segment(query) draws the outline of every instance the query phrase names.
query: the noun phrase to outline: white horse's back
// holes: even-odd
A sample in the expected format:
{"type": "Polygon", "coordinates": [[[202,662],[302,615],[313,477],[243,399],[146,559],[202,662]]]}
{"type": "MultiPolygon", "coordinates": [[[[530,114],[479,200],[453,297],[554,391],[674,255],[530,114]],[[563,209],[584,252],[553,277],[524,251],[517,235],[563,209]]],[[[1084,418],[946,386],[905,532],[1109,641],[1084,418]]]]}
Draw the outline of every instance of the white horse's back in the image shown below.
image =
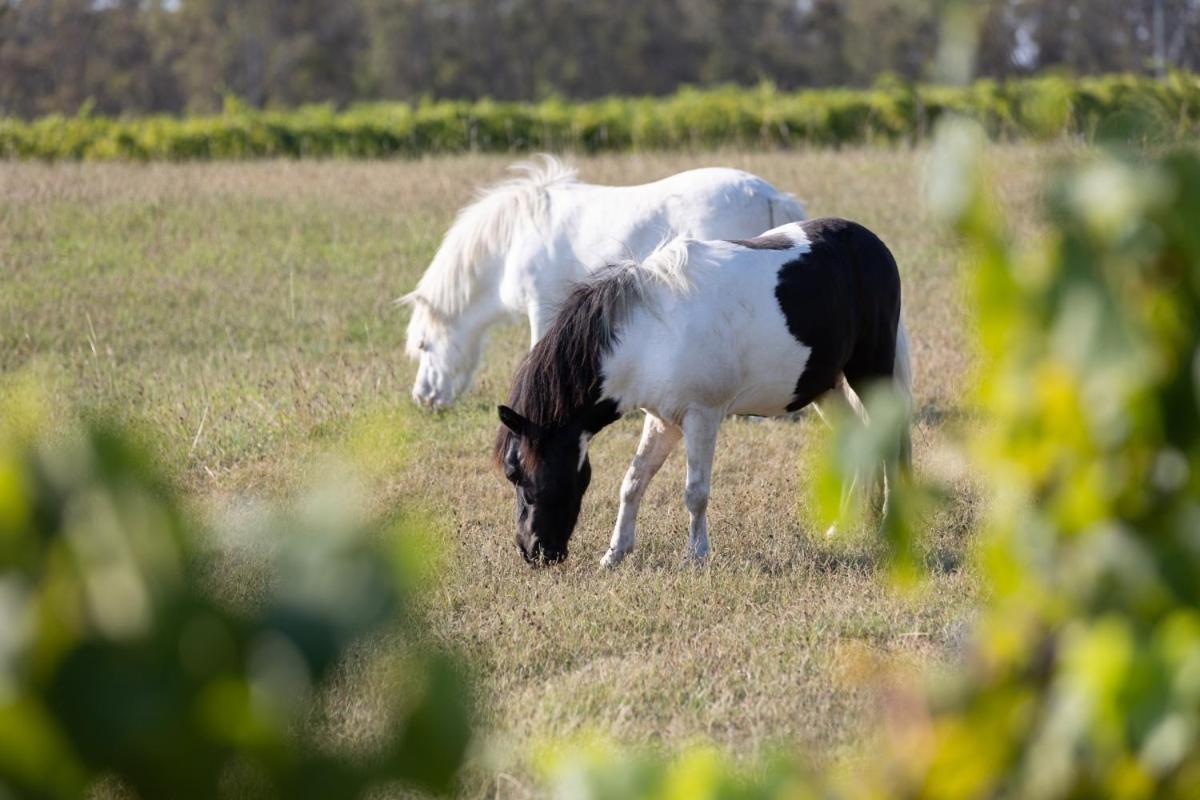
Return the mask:
{"type": "Polygon", "coordinates": [[[805,208],[793,195],[779,190],[762,178],[737,169],[712,167],[690,170],[649,183],[633,186],[604,186],[578,185],[560,193],[562,230],[570,236],[574,253],[590,273],[619,258],[641,261],[667,241],[677,237],[704,240],[747,238],[779,225],[805,219],[805,208]]]}
{"type": "Polygon", "coordinates": [[[701,240],[733,239],[752,236],[785,223],[803,220],[806,216],[804,207],[793,195],[779,190],[759,176],[733,168],[711,167],[687,171],[648,185],[675,202],[668,203],[676,235],[701,240]],[[745,233],[751,229],[755,229],[755,233],[745,233]]]}

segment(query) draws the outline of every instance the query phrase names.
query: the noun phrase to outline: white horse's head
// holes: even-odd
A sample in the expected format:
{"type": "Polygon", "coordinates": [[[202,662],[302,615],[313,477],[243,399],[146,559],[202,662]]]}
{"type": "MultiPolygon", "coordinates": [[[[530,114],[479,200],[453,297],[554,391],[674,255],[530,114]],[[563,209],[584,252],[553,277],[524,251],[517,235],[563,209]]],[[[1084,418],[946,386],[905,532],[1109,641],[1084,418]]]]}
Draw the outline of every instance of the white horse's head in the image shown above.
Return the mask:
{"type": "Polygon", "coordinates": [[[575,172],[552,157],[546,156],[539,162],[514,165],[513,169],[525,175],[487,189],[471,204],[460,211],[415,290],[399,300],[413,309],[407,333],[407,354],[420,362],[412,396],[418,404],[434,407],[449,406],[470,384],[482,350],[484,329],[507,311],[498,293],[503,269],[520,231],[534,229],[535,222],[547,216],[548,186],[575,181],[575,172]]]}
{"type": "Polygon", "coordinates": [[[412,314],[407,330],[406,351],[409,357],[418,361],[418,369],[412,392],[413,400],[421,405],[433,408],[442,408],[450,405],[469,385],[480,358],[481,343],[478,333],[458,325],[452,325],[422,297],[414,292],[401,298],[401,303],[412,306],[412,314]]]}

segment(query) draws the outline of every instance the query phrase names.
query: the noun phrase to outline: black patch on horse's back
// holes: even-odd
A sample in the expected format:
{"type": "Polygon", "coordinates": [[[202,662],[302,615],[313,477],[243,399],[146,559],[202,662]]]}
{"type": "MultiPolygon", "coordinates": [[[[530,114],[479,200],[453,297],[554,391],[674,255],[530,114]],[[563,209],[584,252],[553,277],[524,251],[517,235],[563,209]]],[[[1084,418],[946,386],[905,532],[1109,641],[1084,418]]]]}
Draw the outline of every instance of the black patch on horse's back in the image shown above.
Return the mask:
{"type": "Polygon", "coordinates": [[[808,252],[780,267],[775,295],[793,337],[812,350],[800,376],[789,412],[804,407],[834,387],[842,373],[857,392],[864,381],[891,377],[894,366],[897,328],[900,316],[901,290],[897,265],[890,251],[879,238],[865,227],[845,219],[827,218],[799,222],[809,241],[808,252]]]}
{"type": "MultiPolygon", "coordinates": [[[[576,421],[592,434],[618,418],[616,402],[601,399],[601,360],[617,343],[617,330],[627,317],[632,305],[642,299],[643,286],[633,266],[619,265],[603,268],[587,281],[576,286],[561,306],[550,328],[523,360],[514,377],[508,405],[543,430],[554,430],[576,421]]],[[[510,435],[502,426],[496,444],[497,461],[502,459],[510,435]]],[[[537,441],[530,443],[536,451],[537,441]]]]}
{"type": "Polygon", "coordinates": [[[728,240],[733,244],[756,250],[786,250],[797,246],[796,242],[786,235],[779,233],[773,233],[768,235],[764,235],[750,239],[740,240],[728,240]]]}

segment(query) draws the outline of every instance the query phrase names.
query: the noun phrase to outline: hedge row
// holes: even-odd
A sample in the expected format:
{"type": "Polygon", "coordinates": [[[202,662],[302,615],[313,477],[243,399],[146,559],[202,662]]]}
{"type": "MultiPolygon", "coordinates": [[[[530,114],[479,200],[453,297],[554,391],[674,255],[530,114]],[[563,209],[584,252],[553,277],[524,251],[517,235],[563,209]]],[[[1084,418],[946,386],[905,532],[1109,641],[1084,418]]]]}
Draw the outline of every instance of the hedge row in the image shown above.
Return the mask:
{"type": "Polygon", "coordinates": [[[1125,75],[1078,79],[1044,77],[1008,82],[980,81],[965,87],[914,86],[893,82],[862,90],[836,89],[783,93],[768,85],[752,89],[684,90],[667,98],[610,98],[591,102],[545,101],[536,104],[452,101],[366,104],[338,112],[326,106],[310,106],[290,111],[254,111],[231,102],[224,113],[209,116],[121,118],[49,116],[29,122],[0,117],[0,158],[185,160],[218,158],[415,156],[468,151],[511,152],[566,149],[586,152],[744,146],[776,148],[802,144],[829,145],[920,140],[941,115],[955,111],[978,119],[993,136],[1004,138],[1050,138],[1066,135],[1094,136],[1110,128],[1122,135],[1178,138],[1200,132],[1200,76],[1180,73],[1161,81],[1125,75]]]}

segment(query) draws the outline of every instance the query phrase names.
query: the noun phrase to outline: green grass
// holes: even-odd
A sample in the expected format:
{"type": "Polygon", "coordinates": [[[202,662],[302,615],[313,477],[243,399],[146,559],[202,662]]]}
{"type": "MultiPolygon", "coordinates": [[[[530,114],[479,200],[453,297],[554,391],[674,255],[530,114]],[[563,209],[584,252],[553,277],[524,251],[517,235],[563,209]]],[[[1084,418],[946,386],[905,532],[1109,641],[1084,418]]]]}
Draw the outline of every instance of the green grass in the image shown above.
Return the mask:
{"type": "MultiPolygon", "coordinates": [[[[380,163],[300,162],[149,166],[0,164],[0,369],[37,374],[61,406],[101,409],[138,422],[199,507],[209,513],[236,513],[254,496],[284,496],[327,477],[326,452],[359,459],[368,484],[362,502],[380,515],[418,506],[443,520],[435,536],[447,567],[427,598],[432,635],[470,654],[478,672],[483,729],[472,792],[523,797],[531,781],[521,761],[532,743],[595,730],[635,743],[668,746],[703,738],[746,754],[788,740],[819,760],[856,756],[879,708],[879,677],[895,670],[932,674],[949,658],[978,593],[967,556],[978,502],[970,480],[941,447],[954,426],[973,424],[962,400],[970,388],[970,347],[955,248],[931,223],[920,201],[924,151],[897,150],[625,155],[579,160],[585,180],[630,184],[712,162],[751,169],[805,199],[811,214],[853,217],[876,230],[893,249],[902,268],[916,367],[918,469],[946,474],[955,488],[953,503],[933,521],[927,544],[931,573],[925,590],[903,595],[890,588],[878,546],[863,532],[828,541],[804,521],[805,486],[823,429],[816,421],[729,421],[720,434],[709,514],[714,558],[704,569],[685,566],[686,513],[682,506],[683,458],[674,454],[642,505],[638,549],[615,573],[597,569],[616,511],[617,486],[637,441],[641,421],[627,418],[600,436],[592,447],[594,477],[568,563],[549,570],[528,570],[513,546],[510,491],[490,462],[495,403],[503,399],[527,335],[515,325],[494,334],[475,388],[457,408],[436,417],[409,407],[412,367],[401,353],[405,315],[391,300],[414,285],[457,207],[469,200],[473,186],[501,177],[507,159],[481,156],[380,163]]],[[[1033,235],[1037,185],[1062,148],[1017,146],[992,149],[999,194],[1023,236],[1033,235]]],[[[373,708],[343,703],[336,684],[327,697],[333,738],[352,743],[380,722],[373,708]]],[[[215,578],[217,591],[252,599],[255,588],[235,567],[215,578]]]]}

